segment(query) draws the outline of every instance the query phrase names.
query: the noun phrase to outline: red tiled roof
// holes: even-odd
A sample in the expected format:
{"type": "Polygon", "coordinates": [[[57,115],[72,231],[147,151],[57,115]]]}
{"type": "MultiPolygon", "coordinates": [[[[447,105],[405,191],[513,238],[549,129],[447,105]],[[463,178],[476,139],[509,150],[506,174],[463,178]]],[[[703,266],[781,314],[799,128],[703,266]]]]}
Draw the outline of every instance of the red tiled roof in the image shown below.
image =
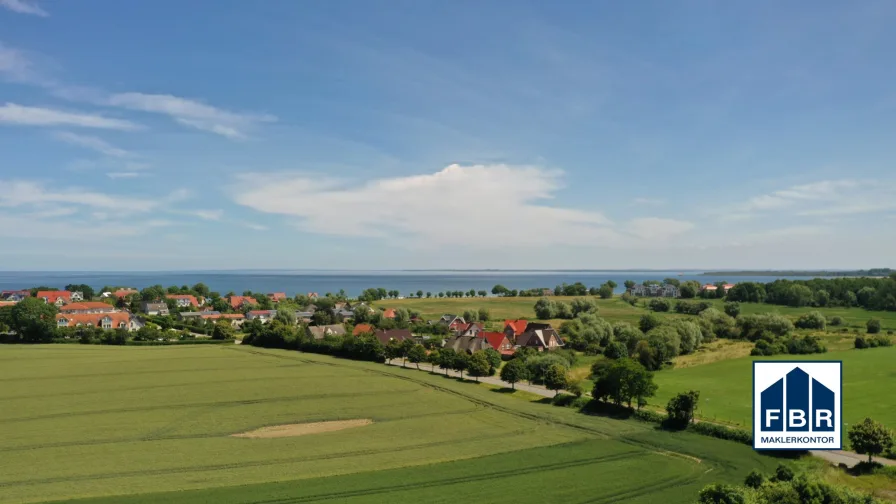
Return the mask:
{"type": "Polygon", "coordinates": [[[702,285],[702,290],[717,290],[717,288],[715,285],[707,284],[703,286],[702,285]]]}
{"type": "Polygon", "coordinates": [[[393,319],[396,317],[396,313],[395,309],[389,308],[384,310],[383,314],[383,318],[393,319]]]}
{"type": "Polygon", "coordinates": [[[114,292],[113,295],[114,296],[120,299],[128,296],[134,294],[140,294],[138,293],[140,292],[135,289],[121,289],[114,292]]]}
{"type": "Polygon", "coordinates": [[[729,290],[735,286],[737,284],[724,284],[724,288],[725,290],[729,290]]]}
{"type": "Polygon", "coordinates": [[[47,298],[47,303],[55,303],[60,298],[70,301],[71,299],[71,293],[67,291],[38,291],[36,297],[39,298],[47,298]]]}
{"type": "Polygon", "coordinates": [[[504,322],[505,330],[508,325],[513,329],[515,337],[521,334],[525,331],[528,322],[524,319],[519,319],[517,320],[505,320],[504,322]]]}
{"type": "Polygon", "coordinates": [[[14,301],[0,301],[0,307],[11,306],[15,305],[17,303],[14,301]]]}
{"type": "Polygon", "coordinates": [[[273,316],[276,312],[275,310],[253,310],[248,312],[249,315],[271,315],[273,316]]]}
{"type": "Polygon", "coordinates": [[[287,297],[285,292],[276,292],[268,294],[268,297],[273,301],[278,302],[286,299],[287,297]]]}
{"type": "Polygon", "coordinates": [[[201,315],[201,319],[209,319],[213,320],[222,319],[243,319],[246,317],[242,314],[214,314],[212,315],[201,315]]]}
{"type": "Polygon", "coordinates": [[[229,302],[232,308],[236,309],[242,306],[244,301],[249,304],[254,305],[258,304],[254,298],[246,296],[232,296],[229,298],[229,302]]]}
{"type": "Polygon", "coordinates": [[[198,301],[195,296],[191,295],[183,294],[167,294],[165,298],[172,299],[188,299],[193,307],[198,307],[199,305],[198,301]]]}
{"type": "Polygon", "coordinates": [[[130,314],[126,312],[112,312],[110,313],[97,313],[75,314],[57,314],[56,317],[57,322],[62,319],[66,320],[66,327],[74,327],[79,324],[84,325],[91,324],[98,327],[102,327],[102,320],[106,318],[110,318],[112,323],[112,328],[119,328],[120,324],[124,323],[126,328],[130,318],[130,314]]]}
{"type": "Polygon", "coordinates": [[[374,328],[371,324],[362,323],[354,326],[352,333],[353,336],[358,336],[362,334],[370,333],[374,333],[374,328]]]}
{"type": "Polygon", "coordinates": [[[509,341],[506,336],[503,332],[490,332],[482,331],[477,336],[483,337],[489,344],[493,348],[498,351],[502,351],[501,347],[502,343],[506,341],[509,343],[509,341]]]}
{"type": "Polygon", "coordinates": [[[107,303],[99,302],[92,302],[88,301],[86,302],[81,302],[71,303],[60,308],[59,311],[64,313],[68,312],[86,310],[94,310],[101,309],[112,310],[115,308],[107,303]]]}

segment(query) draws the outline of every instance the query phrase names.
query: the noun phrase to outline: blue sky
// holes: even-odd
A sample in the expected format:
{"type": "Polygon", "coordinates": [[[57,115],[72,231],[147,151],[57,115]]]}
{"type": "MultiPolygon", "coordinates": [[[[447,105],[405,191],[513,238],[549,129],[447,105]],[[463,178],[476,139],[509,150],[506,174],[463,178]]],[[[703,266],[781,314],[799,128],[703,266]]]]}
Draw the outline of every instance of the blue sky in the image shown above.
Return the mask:
{"type": "Polygon", "coordinates": [[[221,269],[276,268],[378,269],[413,268],[835,268],[890,266],[896,239],[896,125],[895,4],[889,1],[788,3],[770,1],[726,2],[356,1],[212,1],[0,0],[0,269],[221,269]]]}

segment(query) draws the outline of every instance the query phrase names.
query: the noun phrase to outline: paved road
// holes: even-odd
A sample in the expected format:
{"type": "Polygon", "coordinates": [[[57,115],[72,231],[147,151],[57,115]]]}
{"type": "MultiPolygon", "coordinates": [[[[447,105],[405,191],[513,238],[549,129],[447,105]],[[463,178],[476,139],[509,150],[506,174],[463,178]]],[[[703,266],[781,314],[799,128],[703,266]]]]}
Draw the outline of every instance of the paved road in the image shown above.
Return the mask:
{"type": "MultiPolygon", "coordinates": [[[[853,467],[858,463],[867,460],[867,456],[861,455],[854,452],[844,451],[824,451],[817,450],[809,452],[813,455],[823,459],[835,465],[843,463],[849,467],[853,467]]],[[[516,389],[521,390],[546,397],[554,397],[555,392],[538,385],[529,385],[525,383],[516,383],[516,389]]],[[[510,387],[509,383],[503,381],[496,377],[480,377],[478,381],[502,387],[510,387]]],[[[876,456],[873,460],[884,465],[892,466],[896,466],[896,460],[887,459],[876,456]]],[[[430,364],[422,364],[419,370],[428,372],[432,369],[430,364]]],[[[399,359],[388,362],[388,364],[401,367],[403,362],[399,359]]],[[[449,370],[447,376],[460,377],[459,373],[449,370]]],[[[408,363],[407,368],[415,368],[415,365],[408,363]]],[[[435,370],[444,373],[444,370],[440,370],[437,366],[435,370]]]]}

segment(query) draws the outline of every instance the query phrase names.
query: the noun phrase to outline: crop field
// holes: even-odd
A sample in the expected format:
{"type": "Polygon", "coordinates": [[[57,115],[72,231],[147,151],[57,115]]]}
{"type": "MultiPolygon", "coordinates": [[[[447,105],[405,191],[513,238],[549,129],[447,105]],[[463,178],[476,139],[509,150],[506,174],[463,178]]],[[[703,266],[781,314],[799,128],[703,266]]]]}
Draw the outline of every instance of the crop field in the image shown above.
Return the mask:
{"type": "MultiPolygon", "coordinates": [[[[708,420],[751,428],[752,388],[752,361],[757,358],[746,357],[680,369],[663,370],[655,373],[655,382],[660,386],[656,396],[651,402],[662,408],[675,393],[690,390],[700,390],[700,398],[698,415],[708,420]]],[[[843,360],[843,416],[847,426],[869,416],[891,427],[896,427],[896,411],[891,399],[896,388],[896,347],[850,350],[810,355],[762,357],[761,360],[843,360]]]]}
{"type": "Polygon", "coordinates": [[[394,502],[407,500],[485,502],[656,502],[691,502],[701,486],[714,481],[739,482],[754,466],[770,470],[779,462],[734,443],[687,434],[659,432],[645,424],[582,415],[570,409],[532,403],[438,375],[294,352],[218,346],[132,347],[55,345],[47,346],[0,346],[0,420],[5,434],[0,440],[0,502],[40,502],[84,499],[88,502],[269,502],[394,502]],[[370,420],[350,429],[288,437],[234,437],[262,427],[335,420],[370,420]]]}

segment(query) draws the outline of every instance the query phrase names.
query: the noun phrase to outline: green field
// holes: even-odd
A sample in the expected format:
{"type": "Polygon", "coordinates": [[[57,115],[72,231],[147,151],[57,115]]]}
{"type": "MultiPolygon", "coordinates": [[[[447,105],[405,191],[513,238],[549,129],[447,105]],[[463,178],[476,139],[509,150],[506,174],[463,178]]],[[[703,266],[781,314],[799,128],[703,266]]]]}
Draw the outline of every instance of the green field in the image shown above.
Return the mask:
{"type": "MultiPolygon", "coordinates": [[[[752,381],[752,362],[754,358],[746,357],[686,368],[659,371],[654,376],[659,388],[657,395],[651,402],[662,408],[675,393],[693,389],[701,391],[698,415],[708,420],[734,424],[751,429],[752,381]]],[[[896,379],[896,346],[861,350],[848,350],[823,354],[792,356],[788,355],[757,358],[764,360],[843,360],[843,417],[847,426],[869,416],[892,428],[896,427],[896,411],[892,400],[896,379]]]]}
{"type": "Polygon", "coordinates": [[[779,460],[759,455],[743,445],[698,436],[655,431],[650,425],[583,415],[570,409],[533,403],[438,375],[294,352],[237,347],[120,347],[59,345],[51,346],[0,346],[0,421],[6,434],[0,440],[0,502],[37,502],[83,498],[99,502],[172,502],[277,503],[334,500],[341,502],[394,502],[421,499],[436,502],[545,502],[692,502],[700,487],[714,481],[739,482],[754,466],[769,471],[779,460]],[[358,418],[373,419],[372,426],[296,437],[250,439],[229,436],[263,426],[358,418]]]}

